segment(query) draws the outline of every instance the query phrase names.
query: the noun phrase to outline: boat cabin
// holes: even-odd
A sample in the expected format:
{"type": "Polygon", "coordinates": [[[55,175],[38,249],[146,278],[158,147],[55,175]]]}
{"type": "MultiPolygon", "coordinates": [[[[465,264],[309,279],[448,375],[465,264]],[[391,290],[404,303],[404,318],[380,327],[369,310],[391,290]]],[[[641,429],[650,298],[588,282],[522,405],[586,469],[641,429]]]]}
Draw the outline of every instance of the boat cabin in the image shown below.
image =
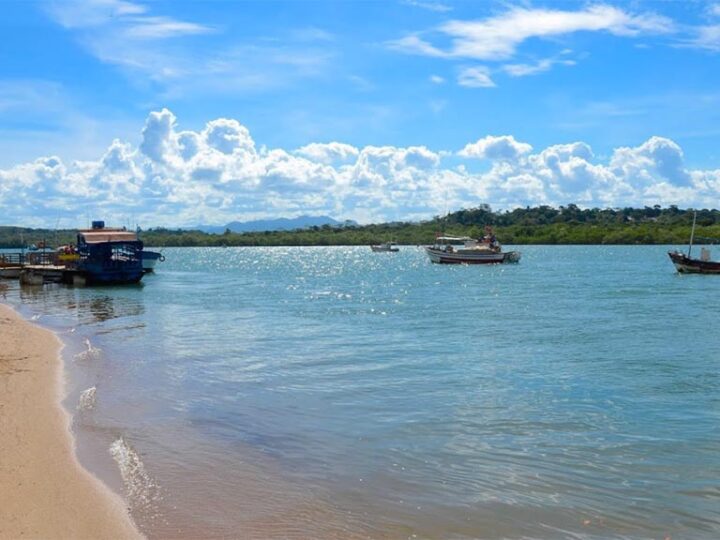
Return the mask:
{"type": "Polygon", "coordinates": [[[494,247],[486,243],[467,236],[436,236],[434,248],[449,252],[478,251],[497,251],[494,247]]]}

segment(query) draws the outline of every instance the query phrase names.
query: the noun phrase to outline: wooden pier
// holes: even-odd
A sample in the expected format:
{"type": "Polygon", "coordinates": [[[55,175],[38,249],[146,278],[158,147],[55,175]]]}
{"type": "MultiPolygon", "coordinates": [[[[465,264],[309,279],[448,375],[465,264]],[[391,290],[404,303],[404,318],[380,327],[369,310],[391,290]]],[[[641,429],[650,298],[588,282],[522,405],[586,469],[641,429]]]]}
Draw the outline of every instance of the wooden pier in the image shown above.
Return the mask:
{"type": "Polygon", "coordinates": [[[0,253],[0,278],[11,279],[20,279],[21,284],[28,285],[41,285],[45,283],[61,283],[79,285],[85,284],[85,277],[84,272],[73,266],[58,264],[57,255],[53,252],[36,252],[24,253],[19,252],[15,253],[0,253]]]}
{"type": "Polygon", "coordinates": [[[85,285],[86,281],[85,272],[81,271],[76,268],[69,268],[64,266],[48,265],[27,265],[22,268],[19,277],[21,284],[30,285],[41,285],[45,283],[61,283],[73,285],[85,285]]]}

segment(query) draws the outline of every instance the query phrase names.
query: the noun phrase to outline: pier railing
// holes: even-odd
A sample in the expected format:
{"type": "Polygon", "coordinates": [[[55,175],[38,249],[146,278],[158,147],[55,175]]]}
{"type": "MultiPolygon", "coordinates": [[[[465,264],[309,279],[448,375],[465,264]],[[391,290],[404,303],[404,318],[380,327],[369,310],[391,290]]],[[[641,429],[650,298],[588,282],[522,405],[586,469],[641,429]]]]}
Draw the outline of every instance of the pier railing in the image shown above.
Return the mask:
{"type": "Polygon", "coordinates": [[[17,266],[22,266],[27,263],[25,263],[25,253],[9,253],[0,253],[0,267],[17,266]]]}
{"type": "Polygon", "coordinates": [[[0,267],[10,267],[32,265],[41,265],[45,266],[50,265],[56,265],[58,262],[58,255],[53,251],[39,251],[37,252],[12,252],[0,253],[0,267]]]}

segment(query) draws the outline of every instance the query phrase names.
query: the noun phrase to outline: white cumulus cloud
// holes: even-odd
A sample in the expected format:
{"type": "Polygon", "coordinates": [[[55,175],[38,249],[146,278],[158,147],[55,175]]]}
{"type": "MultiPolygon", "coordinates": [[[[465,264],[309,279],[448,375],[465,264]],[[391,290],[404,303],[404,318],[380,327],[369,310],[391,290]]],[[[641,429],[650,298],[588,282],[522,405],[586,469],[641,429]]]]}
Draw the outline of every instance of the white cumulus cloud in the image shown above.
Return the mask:
{"type": "Polygon", "coordinates": [[[233,220],[320,214],[364,222],[429,218],[448,209],[490,204],[497,209],[528,205],[576,203],[583,206],[670,205],[716,206],[720,195],[720,170],[688,169],[682,148],[671,139],[655,136],[637,145],[616,148],[607,160],[598,160],[590,146],[581,141],[553,145],[538,150],[510,135],[481,137],[453,155],[423,146],[367,146],[359,148],[341,142],[311,143],[292,151],[279,148],[258,148],[247,127],[236,119],[222,118],[210,121],[200,130],[179,130],[176,115],[165,109],[148,114],[139,146],[115,139],[97,159],[67,163],[57,156],[48,156],[0,170],[0,213],[8,224],[54,226],[59,216],[67,226],[77,225],[78,215],[91,214],[112,223],[125,223],[131,218],[143,225],[190,226],[202,223],[223,224],[233,220]],[[475,174],[469,163],[484,160],[489,168],[475,174]]]}
{"type": "Polygon", "coordinates": [[[463,157],[482,158],[493,160],[515,160],[520,156],[526,154],[532,150],[532,146],[526,143],[516,141],[513,136],[503,135],[505,136],[487,136],[474,143],[467,144],[458,154],[463,157]]]}
{"type": "Polygon", "coordinates": [[[341,162],[346,162],[357,157],[359,153],[358,149],[350,145],[337,142],[329,143],[312,143],[296,150],[296,153],[313,160],[328,164],[341,162]]]}

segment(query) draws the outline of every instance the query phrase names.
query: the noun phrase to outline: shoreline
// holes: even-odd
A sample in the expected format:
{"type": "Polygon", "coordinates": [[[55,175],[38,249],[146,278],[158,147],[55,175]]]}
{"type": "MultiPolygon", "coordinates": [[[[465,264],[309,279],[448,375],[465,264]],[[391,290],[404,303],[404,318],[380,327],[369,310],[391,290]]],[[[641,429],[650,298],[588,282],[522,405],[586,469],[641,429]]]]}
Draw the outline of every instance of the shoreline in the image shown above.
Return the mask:
{"type": "Polygon", "coordinates": [[[144,538],[131,519],[125,501],[81,465],[75,453],[75,440],[71,430],[71,416],[62,405],[64,390],[63,362],[60,354],[63,344],[54,333],[28,322],[8,305],[0,303],[0,424],[0,456],[0,539],[29,538],[56,538],[139,539],[144,538]]]}

